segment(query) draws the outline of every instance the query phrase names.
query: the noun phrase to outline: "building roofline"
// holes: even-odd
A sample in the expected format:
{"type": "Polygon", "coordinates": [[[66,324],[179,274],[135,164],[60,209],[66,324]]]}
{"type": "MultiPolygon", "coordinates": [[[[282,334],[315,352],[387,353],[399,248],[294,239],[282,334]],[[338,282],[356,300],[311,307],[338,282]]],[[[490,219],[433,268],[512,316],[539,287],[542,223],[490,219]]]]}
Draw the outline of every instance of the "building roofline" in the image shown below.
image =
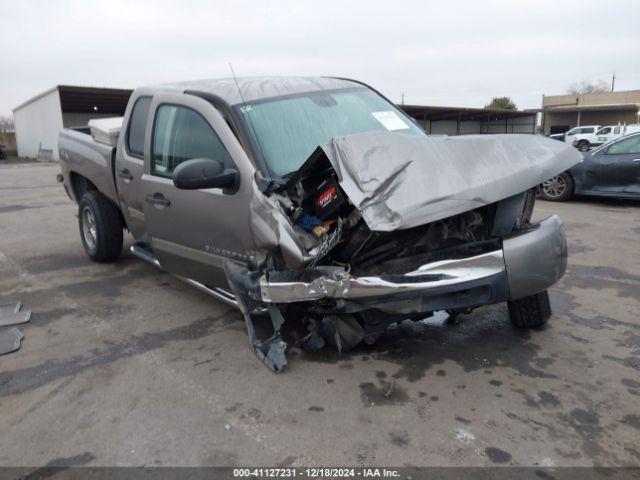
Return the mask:
{"type": "Polygon", "coordinates": [[[18,110],[49,94],[53,92],[54,91],[58,90],[58,86],[57,85],[55,86],[50,88],[21,103],[17,106],[12,109],[14,113],[18,110]]]}
{"type": "Polygon", "coordinates": [[[409,114],[422,115],[431,120],[430,116],[436,120],[445,120],[449,119],[454,120],[460,117],[460,120],[481,119],[486,116],[500,119],[524,117],[534,115],[541,111],[540,109],[530,109],[518,110],[490,108],[468,107],[432,106],[424,105],[402,104],[397,104],[397,107],[409,114]]]}
{"type": "Polygon", "coordinates": [[[58,91],[63,90],[63,91],[83,93],[83,92],[106,93],[123,93],[128,92],[129,94],[133,91],[132,89],[103,87],[69,85],[57,85],[50,88],[21,103],[12,109],[13,113],[41,98],[57,90],[58,91]]]}
{"type": "Polygon", "coordinates": [[[596,110],[633,110],[640,109],[640,103],[619,103],[617,104],[609,104],[587,105],[569,105],[545,106],[541,109],[546,112],[556,111],[569,112],[596,110]]]}
{"type": "Polygon", "coordinates": [[[579,97],[599,95],[607,96],[608,95],[636,93],[640,93],[640,89],[632,89],[630,90],[619,90],[602,92],[582,93],[569,93],[549,95],[543,94],[543,97],[546,99],[557,97],[579,97]]]}

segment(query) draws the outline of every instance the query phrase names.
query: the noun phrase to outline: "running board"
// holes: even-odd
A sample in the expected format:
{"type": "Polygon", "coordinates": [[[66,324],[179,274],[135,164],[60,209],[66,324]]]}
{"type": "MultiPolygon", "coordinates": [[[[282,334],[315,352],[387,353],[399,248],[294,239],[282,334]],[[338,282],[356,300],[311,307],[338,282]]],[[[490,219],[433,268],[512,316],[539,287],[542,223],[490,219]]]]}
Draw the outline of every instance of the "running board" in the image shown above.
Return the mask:
{"type": "MultiPolygon", "coordinates": [[[[177,275],[173,275],[179,279],[192,286],[212,296],[217,299],[238,308],[238,304],[235,297],[232,293],[220,288],[211,288],[201,283],[191,279],[177,275]]],[[[161,269],[162,269],[160,262],[155,257],[151,251],[139,244],[135,244],[130,247],[130,252],[135,256],[161,269]]]]}

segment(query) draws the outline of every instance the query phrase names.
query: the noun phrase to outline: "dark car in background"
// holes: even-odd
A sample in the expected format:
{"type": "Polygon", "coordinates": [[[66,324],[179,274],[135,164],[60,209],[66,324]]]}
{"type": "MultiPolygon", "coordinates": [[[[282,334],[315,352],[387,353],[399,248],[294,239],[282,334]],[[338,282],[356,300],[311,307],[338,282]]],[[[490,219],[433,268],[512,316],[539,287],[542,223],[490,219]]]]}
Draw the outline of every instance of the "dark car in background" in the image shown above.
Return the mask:
{"type": "Polygon", "coordinates": [[[575,165],[568,170],[544,182],[540,187],[540,194],[543,199],[554,201],[566,201],[574,195],[582,195],[640,199],[640,132],[613,141],[585,154],[583,162],[575,165]]]}

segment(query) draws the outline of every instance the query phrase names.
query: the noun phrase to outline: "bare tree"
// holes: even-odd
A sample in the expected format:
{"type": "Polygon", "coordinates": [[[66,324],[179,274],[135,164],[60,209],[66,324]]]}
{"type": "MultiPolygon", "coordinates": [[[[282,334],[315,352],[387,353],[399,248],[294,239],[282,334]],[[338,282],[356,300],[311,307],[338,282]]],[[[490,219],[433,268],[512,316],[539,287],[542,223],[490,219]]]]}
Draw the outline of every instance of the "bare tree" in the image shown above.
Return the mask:
{"type": "Polygon", "coordinates": [[[611,86],[608,82],[603,80],[593,81],[587,81],[583,80],[582,82],[576,83],[571,84],[567,90],[567,93],[573,95],[579,95],[595,93],[602,93],[611,91],[611,86]]]}
{"type": "Polygon", "coordinates": [[[0,114],[0,131],[13,130],[14,130],[14,121],[13,116],[10,115],[0,114]]]}

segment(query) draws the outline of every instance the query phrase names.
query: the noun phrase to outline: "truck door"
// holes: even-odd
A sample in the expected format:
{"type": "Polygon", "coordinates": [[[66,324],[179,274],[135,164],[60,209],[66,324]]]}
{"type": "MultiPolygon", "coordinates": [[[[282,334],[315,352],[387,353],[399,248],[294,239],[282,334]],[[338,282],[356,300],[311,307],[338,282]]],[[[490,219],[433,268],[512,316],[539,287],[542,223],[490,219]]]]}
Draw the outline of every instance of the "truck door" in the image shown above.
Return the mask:
{"type": "Polygon", "coordinates": [[[640,135],[635,135],[631,137],[626,137],[619,140],[595,155],[585,157],[583,162],[584,174],[584,188],[590,190],[600,192],[632,193],[636,194],[640,193],[640,135]]]}
{"type": "Polygon", "coordinates": [[[612,127],[603,127],[595,133],[594,137],[594,141],[590,143],[596,145],[601,145],[613,139],[612,131],[612,127]]]}
{"type": "Polygon", "coordinates": [[[221,115],[209,102],[191,95],[166,93],[155,96],[151,106],[153,118],[150,153],[142,179],[142,187],[144,198],[144,213],[152,248],[163,269],[212,287],[228,288],[222,264],[227,258],[244,264],[253,251],[249,202],[253,193],[252,184],[255,170],[244,151],[221,115]],[[208,158],[223,162],[226,168],[234,168],[240,173],[240,185],[236,192],[224,192],[220,189],[182,190],[175,187],[172,180],[172,172],[181,162],[196,158],[208,158]]]}
{"type": "Polygon", "coordinates": [[[115,164],[115,181],[122,212],[129,230],[136,241],[147,241],[146,236],[145,218],[143,211],[143,199],[141,181],[143,173],[146,133],[152,96],[142,95],[133,100],[133,106],[127,117],[128,121],[118,145],[115,164]]]}

